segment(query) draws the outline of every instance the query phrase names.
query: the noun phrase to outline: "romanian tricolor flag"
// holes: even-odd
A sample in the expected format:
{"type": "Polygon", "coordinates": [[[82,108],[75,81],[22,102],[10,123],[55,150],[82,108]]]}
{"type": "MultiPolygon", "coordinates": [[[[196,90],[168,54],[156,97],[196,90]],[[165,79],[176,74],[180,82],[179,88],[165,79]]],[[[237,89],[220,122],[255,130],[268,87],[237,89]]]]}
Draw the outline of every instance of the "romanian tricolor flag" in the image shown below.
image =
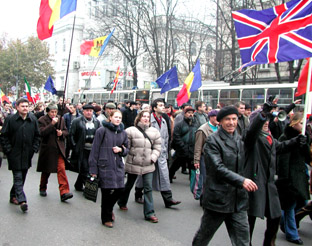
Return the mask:
{"type": "Polygon", "coordinates": [[[187,77],[185,81],[181,90],[180,91],[177,96],[177,100],[178,106],[180,106],[184,103],[188,102],[190,98],[191,94],[191,92],[198,90],[198,88],[200,88],[202,84],[200,69],[200,64],[199,60],[198,60],[192,71],[187,77]]]}
{"type": "Polygon", "coordinates": [[[76,10],[77,2],[77,0],[41,0],[41,3],[39,13],[39,17],[37,25],[37,31],[39,40],[43,40],[52,36],[54,24],[56,21],[62,18],[68,14],[76,10]]]}
{"type": "Polygon", "coordinates": [[[10,101],[6,95],[5,95],[1,89],[0,88],[0,93],[1,103],[2,105],[5,100],[7,102],[10,103],[10,101]]]}
{"type": "Polygon", "coordinates": [[[87,55],[95,57],[101,56],[103,53],[110,39],[113,34],[115,29],[113,29],[113,30],[109,35],[97,38],[93,40],[89,41],[85,41],[80,47],[80,54],[83,55],[87,55]]]}

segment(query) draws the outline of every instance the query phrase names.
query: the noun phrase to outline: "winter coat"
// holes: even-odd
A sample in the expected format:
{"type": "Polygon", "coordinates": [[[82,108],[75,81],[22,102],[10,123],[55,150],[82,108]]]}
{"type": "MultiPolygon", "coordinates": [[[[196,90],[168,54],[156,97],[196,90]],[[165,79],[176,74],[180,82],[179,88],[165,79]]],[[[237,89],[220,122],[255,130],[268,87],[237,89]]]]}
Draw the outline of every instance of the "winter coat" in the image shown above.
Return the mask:
{"type": "Polygon", "coordinates": [[[153,189],[159,191],[167,191],[171,190],[169,176],[169,172],[167,163],[168,153],[168,144],[169,138],[167,125],[165,120],[162,117],[161,126],[160,128],[153,114],[151,114],[151,127],[153,127],[157,129],[160,133],[161,139],[161,152],[159,157],[156,163],[155,164],[155,170],[153,174],[153,189]]]}
{"type": "Polygon", "coordinates": [[[57,173],[58,159],[59,155],[63,156],[64,160],[66,160],[65,155],[65,139],[68,134],[68,132],[65,126],[64,118],[57,116],[59,120],[55,125],[52,124],[52,120],[49,115],[45,115],[40,118],[38,122],[39,123],[39,127],[41,139],[41,143],[40,148],[38,160],[37,170],[38,172],[53,173],[57,173]],[[56,129],[62,130],[62,134],[59,138],[57,135],[56,129]]]}
{"type": "Polygon", "coordinates": [[[247,210],[248,206],[248,196],[247,192],[243,187],[243,183],[245,179],[244,174],[244,145],[239,135],[235,131],[233,136],[231,136],[221,127],[215,132],[207,138],[206,143],[204,146],[204,150],[206,169],[206,180],[204,184],[203,207],[207,209],[222,213],[232,213],[247,210]]]}
{"type": "MultiPolygon", "coordinates": [[[[72,150],[72,154],[70,160],[71,164],[75,166],[77,168],[76,169],[80,170],[80,167],[83,160],[83,152],[85,144],[86,134],[86,125],[84,116],[80,116],[72,121],[71,127],[70,130],[70,137],[73,148],[72,150]]],[[[100,122],[93,117],[93,122],[96,130],[100,127],[100,122]]]]}
{"type": "Polygon", "coordinates": [[[169,140],[168,139],[169,143],[170,143],[172,139],[170,138],[172,138],[171,134],[172,136],[171,131],[172,133],[172,126],[173,128],[170,117],[165,113],[163,113],[162,116],[165,121],[166,121],[167,127],[168,132],[169,140]]]}
{"type": "Polygon", "coordinates": [[[126,108],[126,109],[122,114],[122,121],[124,125],[125,129],[126,129],[131,126],[134,126],[134,122],[137,115],[137,111],[135,109],[131,110],[130,108],[126,108]]]}
{"type": "Polygon", "coordinates": [[[195,138],[194,157],[194,163],[200,163],[201,155],[203,154],[204,150],[203,146],[204,146],[205,143],[208,136],[214,133],[213,132],[213,131],[209,125],[209,123],[207,123],[203,125],[196,131],[195,138]]]}
{"type": "MultiPolygon", "coordinates": [[[[72,120],[73,115],[69,112],[65,114],[64,114],[63,118],[64,118],[66,128],[69,132],[71,126],[72,120]]],[[[81,116],[81,115],[77,109],[76,111],[76,115],[75,119],[81,116]]]]}
{"type": "Polygon", "coordinates": [[[126,129],[127,135],[128,136],[129,152],[126,158],[125,169],[126,173],[141,175],[155,171],[155,164],[160,154],[161,148],[161,140],[159,131],[155,128],[144,125],[139,122],[137,126],[142,128],[152,142],[152,146],[150,141],[144,137],[143,133],[134,126],[126,129]]]}
{"type": "Polygon", "coordinates": [[[98,175],[99,182],[99,188],[111,189],[124,188],[124,164],[121,157],[125,157],[128,153],[128,139],[126,133],[121,126],[122,125],[116,126],[109,122],[105,122],[103,127],[100,127],[96,132],[89,158],[89,173],[98,175]],[[112,148],[116,146],[122,148],[122,152],[114,153],[112,148]]]}
{"type": "Polygon", "coordinates": [[[37,118],[31,113],[28,113],[24,121],[18,112],[14,114],[7,117],[2,128],[0,138],[3,151],[7,156],[8,162],[8,166],[9,170],[20,171],[29,169],[31,166],[31,160],[33,156],[34,152],[38,152],[40,143],[40,137],[37,118]]]}
{"type": "Polygon", "coordinates": [[[242,115],[240,116],[239,116],[237,124],[237,128],[236,129],[238,134],[242,136],[244,132],[244,130],[248,128],[249,124],[248,118],[246,116],[242,115]]]}
{"type": "MultiPolygon", "coordinates": [[[[295,202],[299,204],[304,204],[305,200],[310,200],[308,177],[306,171],[306,167],[305,163],[310,163],[310,150],[308,144],[302,147],[298,145],[293,146],[292,150],[280,155],[278,162],[278,178],[277,182],[280,201],[281,203],[282,209],[286,209],[295,202]]],[[[284,132],[278,140],[283,142],[299,135],[299,132],[287,125],[284,132]]]]}
{"type": "Polygon", "coordinates": [[[272,145],[270,145],[266,137],[262,133],[261,135],[263,124],[268,120],[259,113],[248,128],[243,138],[245,146],[245,156],[246,154],[245,171],[246,177],[250,179],[256,183],[258,187],[257,191],[249,193],[249,209],[248,214],[252,216],[263,218],[266,216],[266,206],[269,210],[269,214],[272,219],[277,218],[281,216],[281,210],[277,190],[274,181],[274,176],[276,173],[276,156],[282,152],[289,151],[296,142],[295,138],[289,142],[280,142],[272,137],[272,145]]]}
{"type": "Polygon", "coordinates": [[[197,129],[193,120],[189,121],[187,121],[184,117],[183,121],[177,123],[174,128],[173,137],[173,145],[176,151],[175,153],[177,157],[184,157],[189,159],[193,159],[194,157],[195,136],[195,133],[197,129]]]}
{"type": "Polygon", "coordinates": [[[196,130],[201,126],[209,121],[207,114],[205,113],[200,114],[199,112],[195,112],[193,118],[194,124],[196,128],[196,130]]]}

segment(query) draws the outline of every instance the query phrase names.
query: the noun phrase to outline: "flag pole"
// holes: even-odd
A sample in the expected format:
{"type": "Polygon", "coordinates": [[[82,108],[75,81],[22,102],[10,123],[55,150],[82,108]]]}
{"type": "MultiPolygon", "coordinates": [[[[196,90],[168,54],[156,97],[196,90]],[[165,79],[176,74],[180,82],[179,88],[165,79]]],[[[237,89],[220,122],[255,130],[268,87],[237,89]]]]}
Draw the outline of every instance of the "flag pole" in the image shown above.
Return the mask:
{"type": "Polygon", "coordinates": [[[71,40],[69,52],[68,61],[67,67],[65,80],[64,87],[63,99],[62,110],[61,115],[62,117],[65,110],[65,92],[66,92],[68,76],[70,63],[71,53],[72,46],[73,40],[74,31],[76,16],[76,15],[75,13],[74,18],[72,30],[71,40]]]}
{"type": "Polygon", "coordinates": [[[310,97],[309,99],[310,89],[311,81],[312,65],[312,61],[311,56],[309,59],[309,63],[308,74],[306,90],[305,99],[304,113],[303,118],[303,122],[302,135],[305,135],[306,127],[307,115],[310,103],[309,104],[310,97]]]}

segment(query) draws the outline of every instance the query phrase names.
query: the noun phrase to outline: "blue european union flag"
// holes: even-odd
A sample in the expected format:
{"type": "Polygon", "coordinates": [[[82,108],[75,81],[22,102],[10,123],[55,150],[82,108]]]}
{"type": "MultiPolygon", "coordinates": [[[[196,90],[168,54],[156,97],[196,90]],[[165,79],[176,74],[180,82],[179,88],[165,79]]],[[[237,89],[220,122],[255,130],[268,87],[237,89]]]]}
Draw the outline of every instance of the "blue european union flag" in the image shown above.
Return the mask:
{"type": "Polygon", "coordinates": [[[57,94],[54,84],[54,83],[50,75],[49,76],[45,84],[44,89],[50,92],[54,95],[55,94],[57,94]]]}
{"type": "Polygon", "coordinates": [[[165,93],[165,92],[170,90],[179,86],[178,76],[177,73],[177,69],[175,65],[174,67],[169,70],[163,74],[158,78],[157,78],[156,82],[159,86],[161,89],[161,94],[165,93]]]}

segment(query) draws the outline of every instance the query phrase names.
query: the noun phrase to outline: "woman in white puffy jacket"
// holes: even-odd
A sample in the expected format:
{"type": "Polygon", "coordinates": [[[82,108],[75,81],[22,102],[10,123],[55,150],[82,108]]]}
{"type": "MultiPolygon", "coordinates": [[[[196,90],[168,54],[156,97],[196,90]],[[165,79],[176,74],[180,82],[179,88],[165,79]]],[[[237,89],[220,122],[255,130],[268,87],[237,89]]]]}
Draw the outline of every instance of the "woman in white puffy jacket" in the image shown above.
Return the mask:
{"type": "Polygon", "coordinates": [[[118,202],[118,204],[121,210],[128,210],[127,205],[130,192],[136,180],[138,175],[142,175],[144,190],[144,215],[146,220],[155,223],[159,222],[155,215],[153,201],[152,191],[153,171],[156,169],[154,164],[157,160],[160,154],[161,148],[161,139],[159,131],[156,128],[150,127],[150,112],[142,110],[137,116],[133,126],[126,129],[127,135],[128,136],[129,152],[126,158],[125,171],[127,174],[127,180],[124,191],[118,202]]]}

